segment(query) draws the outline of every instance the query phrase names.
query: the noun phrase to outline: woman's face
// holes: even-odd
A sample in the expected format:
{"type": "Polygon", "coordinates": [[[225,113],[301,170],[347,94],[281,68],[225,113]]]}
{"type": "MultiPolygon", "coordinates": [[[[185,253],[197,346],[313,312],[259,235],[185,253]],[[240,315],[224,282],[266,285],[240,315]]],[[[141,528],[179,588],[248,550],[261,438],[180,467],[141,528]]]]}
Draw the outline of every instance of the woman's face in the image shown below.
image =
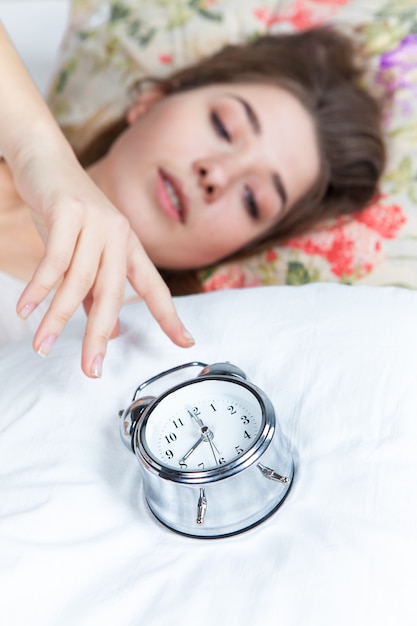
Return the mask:
{"type": "Polygon", "coordinates": [[[174,269],[197,268],[214,262],[244,247],[267,233],[311,186],[318,176],[320,163],[316,136],[311,118],[295,97],[285,90],[275,86],[256,84],[232,84],[208,86],[165,97],[155,90],[142,95],[128,114],[129,127],[116,141],[106,156],[91,169],[91,175],[114,204],[129,220],[153,262],[161,268],[174,269]]]}

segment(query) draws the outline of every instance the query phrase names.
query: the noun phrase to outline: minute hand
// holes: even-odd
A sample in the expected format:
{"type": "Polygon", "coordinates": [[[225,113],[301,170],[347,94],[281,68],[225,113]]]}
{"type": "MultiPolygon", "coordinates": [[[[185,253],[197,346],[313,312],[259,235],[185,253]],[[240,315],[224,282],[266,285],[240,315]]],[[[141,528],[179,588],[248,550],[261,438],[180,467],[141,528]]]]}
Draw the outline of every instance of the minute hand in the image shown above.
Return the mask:
{"type": "MultiPolygon", "coordinates": [[[[219,462],[216,456],[214,451],[215,449],[220,456],[220,452],[217,447],[214,443],[213,438],[214,438],[214,434],[194,412],[190,405],[186,405],[187,411],[192,419],[194,419],[200,428],[202,435],[201,440],[209,443],[216,463],[219,466],[219,462]]],[[[184,460],[182,459],[180,462],[184,460]]]]}
{"type": "Polygon", "coordinates": [[[180,464],[184,463],[187,459],[197,448],[205,439],[202,435],[195,443],[183,456],[179,461],[179,465],[180,464]]]}

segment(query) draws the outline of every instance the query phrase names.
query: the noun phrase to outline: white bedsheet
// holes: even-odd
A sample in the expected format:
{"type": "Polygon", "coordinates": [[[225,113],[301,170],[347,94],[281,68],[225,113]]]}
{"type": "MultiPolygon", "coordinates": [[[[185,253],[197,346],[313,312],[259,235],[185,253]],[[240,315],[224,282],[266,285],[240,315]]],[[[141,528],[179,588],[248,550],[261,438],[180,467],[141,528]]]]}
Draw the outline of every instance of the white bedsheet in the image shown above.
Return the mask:
{"type": "Polygon", "coordinates": [[[28,341],[0,351],[0,619],[2,626],[167,626],[253,626],[377,626],[414,626],[416,622],[417,498],[417,294],[399,289],[313,285],[299,288],[274,287],[243,291],[223,292],[177,299],[178,310],[198,342],[190,351],[173,346],[163,335],[143,304],[129,305],[122,313],[122,335],[110,344],[102,381],[87,380],[79,371],[81,322],[72,323],[46,360],[34,355],[28,341]],[[255,529],[235,537],[218,540],[201,540],[182,537],[156,523],[144,503],[137,461],[119,440],[117,411],[127,405],[137,384],[159,371],[193,359],[210,362],[227,359],[241,367],[272,399],[282,428],[295,452],[296,472],[293,487],[285,503],[273,517],[255,529]]]}

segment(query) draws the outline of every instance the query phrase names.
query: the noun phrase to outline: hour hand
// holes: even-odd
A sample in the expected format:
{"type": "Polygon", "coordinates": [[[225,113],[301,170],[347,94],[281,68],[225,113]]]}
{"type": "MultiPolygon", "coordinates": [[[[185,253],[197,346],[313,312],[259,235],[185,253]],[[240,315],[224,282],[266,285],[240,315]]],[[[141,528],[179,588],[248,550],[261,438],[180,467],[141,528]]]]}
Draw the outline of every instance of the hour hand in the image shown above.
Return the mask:
{"type": "Polygon", "coordinates": [[[194,413],[193,409],[189,404],[188,406],[187,404],[186,409],[190,416],[197,424],[200,428],[203,428],[204,426],[204,422],[194,413]]]}
{"type": "Polygon", "coordinates": [[[188,458],[197,448],[205,439],[202,435],[195,443],[183,456],[179,461],[180,465],[184,463],[188,458]]]}

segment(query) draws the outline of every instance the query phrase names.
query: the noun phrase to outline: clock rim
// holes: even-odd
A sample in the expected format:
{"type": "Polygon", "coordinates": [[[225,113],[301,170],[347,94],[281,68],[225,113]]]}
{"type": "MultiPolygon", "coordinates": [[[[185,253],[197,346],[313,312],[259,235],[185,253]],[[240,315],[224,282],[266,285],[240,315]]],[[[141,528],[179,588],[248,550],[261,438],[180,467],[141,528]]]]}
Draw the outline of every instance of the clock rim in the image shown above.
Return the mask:
{"type": "Polygon", "coordinates": [[[166,390],[146,406],[136,425],[132,440],[133,450],[136,456],[145,470],[155,473],[161,478],[177,483],[195,485],[205,485],[229,478],[245,470],[261,459],[270,445],[276,429],[276,419],[274,407],[266,394],[254,384],[244,379],[232,378],[226,375],[211,374],[181,382],[166,390]],[[242,454],[221,466],[199,471],[195,470],[184,471],[162,463],[160,459],[157,459],[146,444],[146,425],[152,413],[161,402],[168,396],[182,388],[191,385],[204,383],[210,381],[221,381],[243,387],[255,396],[261,408],[262,414],[262,426],[257,438],[249,448],[242,454]]]}

